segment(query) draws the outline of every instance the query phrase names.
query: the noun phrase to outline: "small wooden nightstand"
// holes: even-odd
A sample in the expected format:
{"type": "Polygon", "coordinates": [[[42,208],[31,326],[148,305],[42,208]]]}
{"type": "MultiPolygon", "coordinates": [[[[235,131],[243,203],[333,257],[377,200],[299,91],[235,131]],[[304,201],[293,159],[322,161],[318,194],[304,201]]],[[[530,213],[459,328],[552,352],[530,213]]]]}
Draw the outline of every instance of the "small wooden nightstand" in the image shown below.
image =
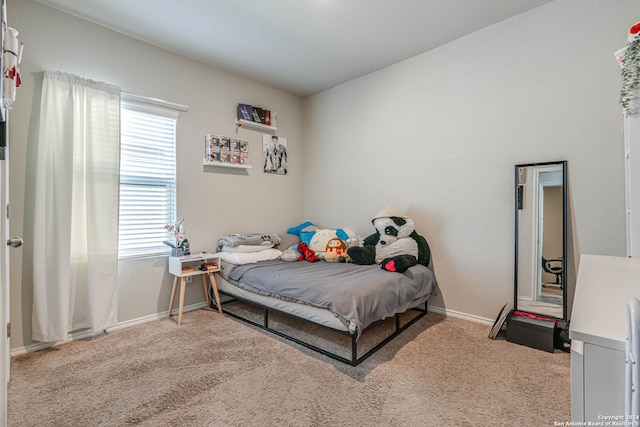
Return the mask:
{"type": "Polygon", "coordinates": [[[211,266],[207,267],[207,273],[210,279],[211,284],[216,302],[216,306],[218,307],[219,313],[223,313],[217,285],[214,273],[220,271],[220,266],[218,261],[216,264],[211,266]]]}
{"type": "Polygon", "coordinates": [[[209,299],[207,281],[207,276],[210,278],[219,312],[222,313],[219,295],[214,275],[214,272],[219,271],[219,259],[217,254],[204,252],[180,257],[169,257],[169,273],[175,276],[168,311],[168,316],[170,318],[178,286],[178,281],[180,278],[180,296],[178,316],[178,325],[182,324],[182,318],[187,277],[200,275],[202,278],[203,288],[207,305],[209,305],[209,299]],[[204,264],[204,269],[199,268],[204,264]]]}

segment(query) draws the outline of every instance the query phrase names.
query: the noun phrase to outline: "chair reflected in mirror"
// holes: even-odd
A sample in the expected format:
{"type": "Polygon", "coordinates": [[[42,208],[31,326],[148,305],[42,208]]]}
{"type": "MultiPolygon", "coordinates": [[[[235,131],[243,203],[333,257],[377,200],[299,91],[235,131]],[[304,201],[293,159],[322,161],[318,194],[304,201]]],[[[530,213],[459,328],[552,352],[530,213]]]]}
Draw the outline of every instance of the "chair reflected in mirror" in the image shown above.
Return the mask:
{"type": "Polygon", "coordinates": [[[555,280],[552,284],[560,286],[561,291],[563,288],[563,282],[562,278],[563,274],[563,263],[561,258],[551,259],[546,259],[543,255],[542,260],[542,267],[545,272],[551,274],[555,275],[555,280]]]}

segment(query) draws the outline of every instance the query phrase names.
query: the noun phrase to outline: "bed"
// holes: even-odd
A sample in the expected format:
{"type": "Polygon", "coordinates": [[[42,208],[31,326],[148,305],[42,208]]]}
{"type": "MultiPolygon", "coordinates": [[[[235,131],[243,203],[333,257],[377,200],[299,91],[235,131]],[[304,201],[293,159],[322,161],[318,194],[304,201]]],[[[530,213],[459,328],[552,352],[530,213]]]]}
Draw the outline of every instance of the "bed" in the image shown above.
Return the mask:
{"type": "Polygon", "coordinates": [[[222,307],[225,314],[290,340],[339,361],[355,366],[362,362],[405,330],[427,313],[427,300],[438,286],[433,271],[421,265],[416,265],[404,273],[389,272],[381,269],[377,265],[365,266],[347,263],[313,262],[287,262],[275,259],[239,264],[235,258],[222,255],[221,268],[216,281],[219,292],[227,301],[240,300],[260,307],[263,312],[261,322],[235,313],[222,307]],[[281,313],[319,325],[349,337],[351,348],[350,357],[345,357],[270,327],[269,320],[270,311],[281,313]],[[358,340],[368,327],[382,320],[396,318],[394,331],[363,354],[358,354],[358,340]],[[399,315],[409,312],[413,315],[401,326],[399,315]]]}

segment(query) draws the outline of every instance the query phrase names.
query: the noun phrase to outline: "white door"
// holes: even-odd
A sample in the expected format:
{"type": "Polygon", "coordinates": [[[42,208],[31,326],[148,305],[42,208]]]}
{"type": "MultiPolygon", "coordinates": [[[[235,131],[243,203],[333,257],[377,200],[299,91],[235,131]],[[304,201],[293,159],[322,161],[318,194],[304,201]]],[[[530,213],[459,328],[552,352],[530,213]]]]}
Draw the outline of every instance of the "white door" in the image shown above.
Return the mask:
{"type": "Polygon", "coordinates": [[[7,122],[0,122],[0,359],[0,427],[7,426],[7,385],[10,374],[10,347],[9,343],[10,337],[9,294],[9,253],[11,247],[18,247],[22,245],[22,238],[9,238],[9,172],[8,147],[4,147],[8,139],[8,119],[7,122]]]}
{"type": "MultiPolygon", "coordinates": [[[[11,240],[12,245],[19,246],[23,243],[21,239],[9,239],[9,167],[7,142],[8,138],[8,112],[0,106],[0,121],[0,427],[5,427],[7,423],[7,386],[10,374],[10,346],[9,342],[10,336],[9,295],[9,244],[11,240]]],[[[4,48],[4,30],[6,26],[6,0],[0,0],[2,22],[0,40],[0,45],[4,48]]],[[[0,55],[0,70],[3,69],[2,62],[2,55],[0,55]]],[[[2,93],[2,84],[0,80],[0,93],[2,93]]],[[[0,103],[4,101],[0,98],[0,103]]]]}

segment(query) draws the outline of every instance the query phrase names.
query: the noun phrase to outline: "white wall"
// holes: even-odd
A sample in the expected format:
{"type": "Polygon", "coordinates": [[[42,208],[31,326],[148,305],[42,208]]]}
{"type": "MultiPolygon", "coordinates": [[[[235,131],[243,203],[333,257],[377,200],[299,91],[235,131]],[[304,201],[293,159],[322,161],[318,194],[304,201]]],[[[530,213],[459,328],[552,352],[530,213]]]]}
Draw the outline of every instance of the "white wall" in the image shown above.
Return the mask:
{"type": "MultiPolygon", "coordinates": [[[[225,233],[283,230],[306,219],[327,227],[351,226],[364,236],[372,233],[371,217],[390,203],[409,214],[431,245],[441,290],[433,303],[448,310],[486,319],[494,318],[502,304],[513,299],[513,170],[514,164],[568,159],[573,253],[624,255],[624,208],[621,121],[618,94],[621,77],[612,53],[624,45],[627,30],[640,16],[640,4],[633,0],[559,0],[431,51],[311,97],[305,100],[200,64],[26,0],[12,0],[8,9],[10,25],[17,27],[26,46],[22,66],[23,83],[11,119],[11,234],[26,237],[26,247],[12,253],[11,271],[12,349],[30,344],[32,289],[29,218],[32,201],[28,192],[32,159],[28,141],[36,118],[41,71],[49,67],[122,86],[125,91],[189,105],[192,110],[181,116],[178,127],[178,215],[184,216],[193,250],[212,249],[217,237],[225,233]],[[254,167],[247,176],[202,171],[203,134],[215,132],[231,134],[237,102],[260,103],[278,112],[280,135],[288,138],[290,174],[285,177],[262,174],[259,167],[260,135],[248,132],[254,167]]],[[[119,312],[121,322],[167,310],[171,283],[164,258],[119,263],[119,312]]],[[[199,285],[188,290],[187,304],[202,301],[199,285]]]]}
{"type": "MultiPolygon", "coordinates": [[[[513,299],[514,184],[513,169],[515,164],[568,159],[571,225],[569,246],[573,254],[585,253],[625,256],[625,234],[621,110],[617,100],[622,79],[613,53],[625,45],[627,31],[640,17],[639,1],[559,0],[413,58],[305,99],[305,218],[333,226],[351,226],[364,235],[372,232],[371,217],[390,203],[414,218],[418,232],[426,237],[431,247],[442,294],[433,303],[448,310],[493,320],[504,303],[513,299]]],[[[575,264],[568,280],[575,282],[575,264]]]]}
{"type": "MultiPolygon", "coordinates": [[[[51,68],[122,86],[124,91],[189,105],[191,110],[179,117],[177,133],[178,217],[184,217],[192,251],[213,250],[218,237],[233,232],[281,231],[298,222],[302,216],[303,186],[301,100],[297,97],[209,67],[27,0],[8,0],[8,16],[10,25],[18,29],[25,45],[22,63],[22,84],[10,119],[11,217],[11,234],[25,237],[25,247],[11,253],[11,292],[12,350],[31,344],[32,262],[30,242],[33,199],[30,190],[34,162],[30,141],[37,117],[43,69],[51,68]],[[235,107],[238,102],[254,103],[278,112],[279,135],[288,139],[289,173],[286,177],[263,174],[261,166],[262,134],[242,130],[240,136],[250,142],[250,163],[254,167],[246,174],[225,170],[214,172],[203,169],[204,135],[208,133],[234,134],[235,107]]],[[[172,282],[167,270],[166,257],[121,262],[119,266],[119,322],[167,311],[172,282]]],[[[201,284],[197,281],[187,289],[186,305],[204,301],[201,284]]]]}

